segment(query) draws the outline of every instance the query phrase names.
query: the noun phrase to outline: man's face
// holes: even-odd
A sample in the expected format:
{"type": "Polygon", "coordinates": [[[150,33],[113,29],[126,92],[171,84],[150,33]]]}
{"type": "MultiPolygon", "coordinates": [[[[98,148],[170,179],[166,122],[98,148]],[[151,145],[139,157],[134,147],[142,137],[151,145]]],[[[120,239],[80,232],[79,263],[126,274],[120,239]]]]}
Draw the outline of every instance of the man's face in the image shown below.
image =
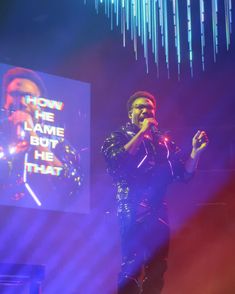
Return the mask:
{"type": "Polygon", "coordinates": [[[132,107],[129,113],[129,117],[132,123],[141,128],[144,120],[146,118],[155,118],[156,112],[156,108],[154,104],[150,99],[146,98],[140,98],[142,97],[138,98],[133,102],[132,107]]]}
{"type": "Polygon", "coordinates": [[[38,97],[40,96],[40,91],[37,85],[32,81],[28,79],[22,78],[14,78],[8,85],[6,90],[5,105],[5,109],[9,109],[10,105],[12,105],[16,107],[20,107],[20,105],[24,105],[24,102],[23,97],[27,95],[38,97]]]}

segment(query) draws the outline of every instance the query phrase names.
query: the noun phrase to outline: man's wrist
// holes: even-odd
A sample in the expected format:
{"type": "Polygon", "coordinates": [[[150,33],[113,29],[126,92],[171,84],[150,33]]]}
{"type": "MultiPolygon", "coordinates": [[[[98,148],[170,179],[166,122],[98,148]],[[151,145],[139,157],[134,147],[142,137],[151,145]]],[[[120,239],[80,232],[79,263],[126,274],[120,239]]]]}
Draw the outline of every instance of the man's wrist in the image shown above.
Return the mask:
{"type": "Polygon", "coordinates": [[[191,152],[190,157],[193,159],[198,159],[199,157],[199,153],[194,147],[191,152]]]}

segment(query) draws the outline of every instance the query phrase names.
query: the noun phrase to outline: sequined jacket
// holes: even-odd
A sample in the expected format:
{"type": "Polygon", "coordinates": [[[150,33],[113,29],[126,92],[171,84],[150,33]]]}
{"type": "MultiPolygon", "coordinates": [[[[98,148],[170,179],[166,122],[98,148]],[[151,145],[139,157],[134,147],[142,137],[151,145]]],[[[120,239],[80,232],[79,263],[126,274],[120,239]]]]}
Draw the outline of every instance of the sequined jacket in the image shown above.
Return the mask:
{"type": "Polygon", "coordinates": [[[129,154],[124,148],[125,144],[129,142],[134,135],[138,132],[138,128],[134,124],[127,123],[127,124],[111,134],[105,141],[102,147],[102,152],[106,160],[108,173],[112,176],[115,185],[117,189],[117,211],[119,216],[126,215],[131,215],[135,218],[140,216],[143,212],[157,210],[162,205],[167,187],[173,180],[177,180],[186,181],[193,176],[187,173],[184,168],[184,162],[180,155],[180,149],[171,141],[167,137],[160,133],[156,134],[153,141],[145,138],[135,156],[129,154]]]}

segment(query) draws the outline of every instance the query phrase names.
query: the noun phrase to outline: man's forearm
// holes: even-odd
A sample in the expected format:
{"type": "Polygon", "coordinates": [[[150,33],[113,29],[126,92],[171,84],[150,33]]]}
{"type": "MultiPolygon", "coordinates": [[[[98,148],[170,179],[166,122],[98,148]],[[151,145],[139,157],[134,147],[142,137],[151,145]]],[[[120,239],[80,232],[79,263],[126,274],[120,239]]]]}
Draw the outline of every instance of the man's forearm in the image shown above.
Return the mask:
{"type": "Polygon", "coordinates": [[[144,137],[144,133],[140,131],[128,142],[128,143],[124,145],[124,148],[129,154],[134,155],[136,154],[142,142],[144,137]]]}
{"type": "Polygon", "coordinates": [[[185,164],[185,169],[188,173],[192,173],[196,170],[198,163],[200,155],[200,154],[193,149],[192,150],[192,151],[189,158],[188,159],[185,164]]]}

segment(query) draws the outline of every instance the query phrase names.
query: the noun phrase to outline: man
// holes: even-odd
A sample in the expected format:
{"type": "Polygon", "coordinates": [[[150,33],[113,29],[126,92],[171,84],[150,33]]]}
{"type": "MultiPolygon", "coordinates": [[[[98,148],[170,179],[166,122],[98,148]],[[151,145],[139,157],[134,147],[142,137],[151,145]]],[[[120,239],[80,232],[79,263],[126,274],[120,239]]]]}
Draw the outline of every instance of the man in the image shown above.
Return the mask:
{"type": "Polygon", "coordinates": [[[118,294],[133,294],[138,293],[151,294],[160,293],[163,286],[163,278],[166,267],[168,248],[169,229],[164,198],[167,187],[173,179],[188,181],[192,176],[197,166],[200,155],[209,142],[205,131],[198,131],[192,139],[192,151],[187,161],[183,162],[179,155],[179,148],[158,130],[158,124],[156,118],[156,101],[153,95],[147,92],[140,91],[133,94],[129,99],[127,103],[128,114],[130,121],[105,140],[102,150],[106,160],[109,172],[113,178],[117,189],[117,211],[120,227],[122,261],[118,284],[118,294]]]}
{"type": "MultiPolygon", "coordinates": [[[[41,175],[32,174],[35,167],[31,162],[35,159],[35,154],[39,157],[37,167],[39,174],[44,166],[50,171],[49,176],[60,175],[60,188],[56,193],[56,196],[62,194],[63,186],[67,185],[65,190],[68,195],[74,192],[80,183],[81,178],[77,168],[77,164],[76,151],[64,140],[49,140],[49,135],[42,136],[44,138],[43,144],[39,144],[39,137],[43,138],[35,129],[37,123],[39,127],[44,123],[41,119],[41,110],[39,106],[31,101],[30,99],[47,97],[47,92],[43,82],[39,75],[35,72],[24,68],[16,67],[8,70],[3,77],[3,108],[1,111],[0,138],[0,164],[3,171],[0,177],[1,199],[1,203],[9,204],[27,199],[31,199],[35,206],[43,206],[48,201],[48,207],[56,207],[56,197],[47,197],[48,193],[42,193],[37,197],[28,182],[28,178],[33,178],[40,191],[46,191],[55,189],[53,186],[54,179],[44,181],[44,185],[39,185],[39,178],[41,175]],[[34,144],[30,144],[30,140],[34,140],[34,144]],[[43,197],[45,199],[44,203],[40,201],[43,197]],[[49,159],[43,160],[46,155],[49,159]],[[65,177],[70,180],[64,181],[65,177]]],[[[58,198],[58,206],[61,202],[58,198]]]]}

